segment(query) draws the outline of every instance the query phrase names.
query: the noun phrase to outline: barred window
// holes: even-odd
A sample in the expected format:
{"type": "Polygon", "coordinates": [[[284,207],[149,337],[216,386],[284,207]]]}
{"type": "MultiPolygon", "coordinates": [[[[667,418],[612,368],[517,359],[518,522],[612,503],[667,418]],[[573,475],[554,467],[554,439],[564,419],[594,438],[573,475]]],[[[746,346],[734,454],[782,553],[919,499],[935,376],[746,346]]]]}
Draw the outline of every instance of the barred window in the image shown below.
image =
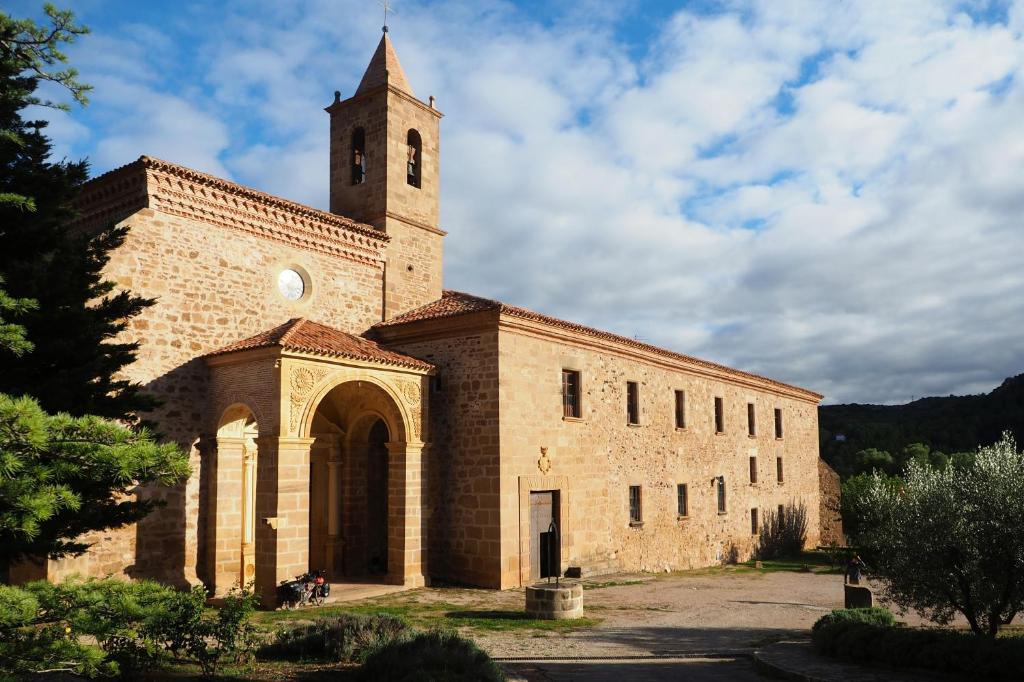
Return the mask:
{"type": "Polygon", "coordinates": [[[716,433],[724,433],[724,410],[723,399],[720,397],[715,397],[714,400],[715,429],[716,433]]]}
{"type": "Polygon", "coordinates": [[[756,436],[756,422],[755,407],[754,403],[747,403],[747,409],[748,431],[749,436],[756,436]]]}
{"type": "Polygon", "coordinates": [[[723,476],[719,476],[716,481],[717,489],[718,512],[723,514],[727,512],[726,505],[726,493],[725,480],[723,476]]]}
{"type": "Polygon", "coordinates": [[[750,483],[757,483],[758,479],[757,462],[757,457],[752,455],[749,459],[749,473],[750,483]]]}
{"type": "Polygon", "coordinates": [[[775,437],[779,439],[783,438],[783,425],[782,412],[781,408],[775,408],[774,412],[775,432],[775,437]]]}
{"type": "Polygon", "coordinates": [[[631,524],[638,524],[642,522],[641,493],[641,486],[635,485],[629,487],[629,511],[631,524]]]}
{"type": "Polygon", "coordinates": [[[784,474],[783,459],[781,456],[776,458],[777,478],[778,483],[784,483],[784,474]]]}
{"type": "Polygon", "coordinates": [[[677,390],[674,392],[675,400],[675,427],[678,429],[686,428],[685,401],[685,392],[681,390],[677,390]]]}
{"type": "Polygon", "coordinates": [[[637,382],[627,382],[627,423],[631,425],[635,425],[639,424],[639,407],[638,386],[637,382]]]}
{"type": "Polygon", "coordinates": [[[757,535],[759,530],[758,508],[753,508],[750,510],[751,532],[752,535],[757,535]]]}
{"type": "Polygon", "coordinates": [[[688,505],[687,484],[677,484],[677,512],[678,516],[683,517],[688,516],[688,505]]]}
{"type": "Polygon", "coordinates": [[[563,417],[580,418],[582,413],[581,410],[581,392],[580,371],[568,370],[562,369],[562,378],[563,417]]]}

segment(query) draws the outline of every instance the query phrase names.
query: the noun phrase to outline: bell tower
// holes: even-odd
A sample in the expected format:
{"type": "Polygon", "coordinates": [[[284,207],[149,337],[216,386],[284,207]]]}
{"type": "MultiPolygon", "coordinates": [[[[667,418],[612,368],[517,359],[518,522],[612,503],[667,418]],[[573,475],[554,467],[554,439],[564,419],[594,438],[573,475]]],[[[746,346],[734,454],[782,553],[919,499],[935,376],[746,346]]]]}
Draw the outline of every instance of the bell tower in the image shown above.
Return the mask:
{"type": "Polygon", "coordinates": [[[384,279],[384,320],[441,298],[444,231],[439,228],[439,124],[442,114],[434,108],[432,96],[428,104],[417,99],[405,76],[385,27],[384,33],[353,96],[343,100],[338,92],[334,102],[326,110],[330,116],[330,211],[371,225],[390,235],[384,279]]]}

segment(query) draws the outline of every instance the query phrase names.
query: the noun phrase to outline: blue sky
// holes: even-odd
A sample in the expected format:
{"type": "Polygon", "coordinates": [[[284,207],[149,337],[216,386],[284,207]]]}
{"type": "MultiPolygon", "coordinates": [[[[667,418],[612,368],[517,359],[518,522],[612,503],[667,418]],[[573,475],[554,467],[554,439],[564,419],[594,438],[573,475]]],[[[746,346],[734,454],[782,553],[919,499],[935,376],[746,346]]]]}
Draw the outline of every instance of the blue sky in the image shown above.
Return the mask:
{"type": "MultiPolygon", "coordinates": [[[[395,2],[390,34],[417,96],[437,95],[442,122],[442,226],[447,229],[446,284],[807,386],[835,401],[897,402],[924,395],[989,390],[1004,376],[1024,371],[1024,268],[1024,190],[1024,3],[1003,2],[764,0],[717,2],[395,2]]],[[[326,0],[147,3],[84,0],[67,3],[94,32],[69,50],[72,62],[95,88],[89,108],[48,116],[58,155],[89,157],[99,173],[148,153],[322,208],[327,202],[327,117],[322,110],[336,89],[351,95],[380,35],[381,9],[372,1],[326,0]]],[[[39,3],[7,2],[15,15],[37,14],[39,3]]]]}

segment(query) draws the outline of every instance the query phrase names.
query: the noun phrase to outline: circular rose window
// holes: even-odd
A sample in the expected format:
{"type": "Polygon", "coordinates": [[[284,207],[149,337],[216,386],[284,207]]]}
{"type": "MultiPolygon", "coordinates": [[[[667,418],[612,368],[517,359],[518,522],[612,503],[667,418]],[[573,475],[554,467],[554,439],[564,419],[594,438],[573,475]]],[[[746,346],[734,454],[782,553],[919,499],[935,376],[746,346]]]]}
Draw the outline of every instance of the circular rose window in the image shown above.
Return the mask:
{"type": "Polygon", "coordinates": [[[302,298],[305,292],[306,286],[305,280],[300,273],[293,269],[285,269],[278,275],[278,287],[281,294],[288,300],[296,301],[302,298]]]}

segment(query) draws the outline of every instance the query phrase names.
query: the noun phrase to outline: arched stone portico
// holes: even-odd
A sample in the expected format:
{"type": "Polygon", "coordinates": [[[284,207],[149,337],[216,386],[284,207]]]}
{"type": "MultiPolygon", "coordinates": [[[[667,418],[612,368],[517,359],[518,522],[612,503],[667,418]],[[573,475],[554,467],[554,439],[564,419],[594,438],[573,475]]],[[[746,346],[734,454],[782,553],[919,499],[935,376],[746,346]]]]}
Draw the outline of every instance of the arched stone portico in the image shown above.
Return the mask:
{"type": "MultiPolygon", "coordinates": [[[[204,579],[217,595],[253,580],[265,603],[274,603],[278,584],[312,568],[325,568],[336,578],[366,578],[413,587],[425,584],[426,546],[423,425],[427,414],[425,383],[433,368],[427,363],[383,349],[364,339],[345,335],[344,356],[328,344],[318,349],[288,347],[286,332],[258,347],[244,341],[207,358],[212,387],[208,413],[219,415],[211,450],[206,510],[204,579]],[[352,352],[350,339],[358,339],[360,353],[352,352]]],[[[336,336],[343,333],[301,320],[289,324],[326,329],[336,336]]]]}

